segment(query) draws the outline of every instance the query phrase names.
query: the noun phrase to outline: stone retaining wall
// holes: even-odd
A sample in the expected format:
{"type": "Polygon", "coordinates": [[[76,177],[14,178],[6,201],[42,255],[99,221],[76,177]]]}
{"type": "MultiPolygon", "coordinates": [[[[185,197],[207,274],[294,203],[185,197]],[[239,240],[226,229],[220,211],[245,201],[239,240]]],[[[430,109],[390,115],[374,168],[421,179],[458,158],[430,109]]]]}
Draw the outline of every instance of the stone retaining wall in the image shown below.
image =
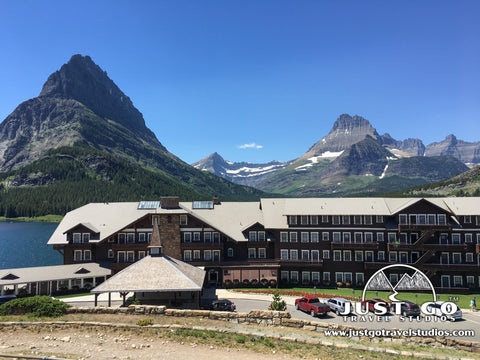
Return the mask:
{"type": "MultiPolygon", "coordinates": [[[[251,324],[268,327],[269,326],[281,326],[320,332],[331,330],[335,331],[364,330],[364,328],[342,325],[333,324],[319,321],[309,321],[297,319],[292,319],[289,312],[281,311],[255,310],[248,313],[227,312],[202,310],[186,310],[168,309],[164,306],[131,305],[127,308],[89,307],[73,307],[67,308],[67,313],[89,313],[147,315],[155,315],[181,317],[200,317],[208,319],[226,321],[239,324],[251,324]]],[[[444,336],[428,337],[417,337],[391,336],[382,338],[382,342],[393,342],[442,347],[446,347],[471,352],[480,353],[480,343],[478,342],[446,338],[444,336]]],[[[352,339],[361,340],[373,343],[381,342],[378,337],[371,338],[366,336],[354,337],[352,339]]]]}

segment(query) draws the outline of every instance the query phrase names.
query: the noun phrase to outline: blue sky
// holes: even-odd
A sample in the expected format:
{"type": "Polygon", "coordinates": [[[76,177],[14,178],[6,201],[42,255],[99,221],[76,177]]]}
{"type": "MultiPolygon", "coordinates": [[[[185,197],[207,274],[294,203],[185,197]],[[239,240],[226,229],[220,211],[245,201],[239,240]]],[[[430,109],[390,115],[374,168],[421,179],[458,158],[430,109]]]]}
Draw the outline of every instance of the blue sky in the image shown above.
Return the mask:
{"type": "Polygon", "coordinates": [[[147,125],[170,151],[190,164],[216,151],[227,160],[257,162],[294,159],[327,134],[340,114],[360,115],[368,119],[380,134],[387,132],[396,139],[419,138],[426,144],[442,140],[451,132],[464,141],[480,141],[480,1],[412,1],[308,1],[257,0],[231,1],[172,0],[168,1],[48,1],[0,0],[0,120],[4,119],[22,102],[38,95],[45,80],[74,54],[89,55],[131,99],[144,116],[147,125]]]}

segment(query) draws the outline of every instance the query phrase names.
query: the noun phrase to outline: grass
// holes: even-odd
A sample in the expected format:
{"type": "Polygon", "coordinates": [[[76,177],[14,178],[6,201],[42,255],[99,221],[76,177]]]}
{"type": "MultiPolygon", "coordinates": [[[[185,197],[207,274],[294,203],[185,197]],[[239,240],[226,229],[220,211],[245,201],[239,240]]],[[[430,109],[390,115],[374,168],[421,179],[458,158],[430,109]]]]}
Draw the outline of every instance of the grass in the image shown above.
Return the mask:
{"type": "MultiPolygon", "coordinates": [[[[319,288],[315,289],[311,288],[279,288],[279,290],[316,294],[319,298],[322,294],[343,297],[352,297],[361,298],[362,296],[363,290],[356,290],[349,288],[327,289],[319,288]]],[[[480,293],[473,293],[468,295],[450,294],[437,294],[437,301],[450,301],[454,302],[462,309],[469,309],[471,298],[474,296],[480,299],[480,293]]],[[[421,304],[429,301],[433,301],[433,297],[432,294],[424,293],[412,293],[402,292],[396,297],[400,300],[409,300],[421,304]]],[[[388,300],[388,296],[392,294],[391,292],[383,291],[367,291],[366,298],[379,298],[388,300]]],[[[237,290],[254,291],[271,291],[271,289],[263,288],[245,288],[237,290]]],[[[280,295],[285,296],[285,293],[280,295]]]]}

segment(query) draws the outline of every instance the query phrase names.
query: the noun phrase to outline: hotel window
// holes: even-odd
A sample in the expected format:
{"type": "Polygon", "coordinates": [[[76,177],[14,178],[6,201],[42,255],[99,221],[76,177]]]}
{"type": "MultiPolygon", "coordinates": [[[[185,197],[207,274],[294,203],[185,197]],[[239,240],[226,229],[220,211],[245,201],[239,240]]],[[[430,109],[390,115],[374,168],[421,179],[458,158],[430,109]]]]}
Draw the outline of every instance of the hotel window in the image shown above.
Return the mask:
{"type": "Polygon", "coordinates": [[[152,233],[148,233],[147,236],[148,234],[147,239],[148,243],[150,243],[151,239],[152,233]]]}
{"type": "Polygon", "coordinates": [[[461,276],[454,276],[454,287],[459,287],[463,286],[463,277],[461,276]]]}
{"type": "Polygon", "coordinates": [[[212,236],[211,232],[205,232],[204,235],[204,242],[207,243],[211,243],[212,241],[212,236]]]}
{"type": "Polygon", "coordinates": [[[466,233],[465,236],[465,242],[467,243],[471,243],[472,241],[472,234],[470,233],[466,233]]]}
{"type": "Polygon", "coordinates": [[[355,261],[363,261],[363,251],[355,251],[355,261]]]}
{"type": "Polygon", "coordinates": [[[82,242],[84,243],[88,243],[90,240],[90,233],[83,233],[82,236],[82,242]]]}
{"type": "Polygon", "coordinates": [[[365,261],[368,262],[373,262],[374,260],[373,255],[374,257],[374,255],[373,251],[365,251],[365,261]]]}
{"type": "Polygon", "coordinates": [[[390,276],[389,276],[391,284],[395,284],[398,283],[398,274],[390,274],[390,276]]]}
{"type": "Polygon", "coordinates": [[[254,248],[248,248],[248,258],[250,259],[252,259],[256,258],[256,249],[254,248]]]}
{"type": "Polygon", "coordinates": [[[302,250],[301,252],[302,260],[304,261],[308,261],[309,259],[309,250],[302,250]]]}
{"type": "Polygon", "coordinates": [[[407,225],[407,215],[405,214],[400,214],[399,217],[399,225],[407,225]]]}
{"type": "Polygon", "coordinates": [[[460,244],[461,240],[460,239],[460,235],[459,233],[456,233],[452,234],[452,244],[460,244]]]}
{"type": "Polygon", "coordinates": [[[340,216],[336,215],[334,215],[332,221],[333,219],[333,224],[335,225],[339,225],[340,223],[340,216]]]}
{"type": "Polygon", "coordinates": [[[207,261],[211,261],[212,259],[212,254],[211,250],[204,250],[204,260],[207,261]]]}
{"type": "Polygon", "coordinates": [[[323,259],[330,259],[330,250],[324,250],[323,249],[322,254],[323,259]]]}
{"type": "Polygon", "coordinates": [[[318,272],[312,272],[311,274],[311,278],[313,282],[319,282],[320,280],[320,273],[318,272]]]}
{"type": "Polygon", "coordinates": [[[476,215],[478,216],[475,216],[476,220],[476,225],[479,226],[480,224],[480,216],[476,215]]]}
{"type": "Polygon", "coordinates": [[[300,218],[301,222],[301,225],[308,225],[308,216],[301,216],[300,218]]]}
{"type": "Polygon", "coordinates": [[[296,225],[297,223],[297,217],[295,216],[288,216],[288,219],[289,225],[296,225]]]}
{"type": "Polygon", "coordinates": [[[329,217],[324,215],[322,217],[322,223],[328,223],[329,221],[329,217]]]}
{"type": "Polygon", "coordinates": [[[384,221],[383,216],[381,216],[377,215],[376,218],[376,222],[379,223],[383,223],[384,221]]]}
{"type": "Polygon", "coordinates": [[[341,261],[342,257],[342,255],[341,250],[334,250],[333,253],[333,260],[336,261],[341,261]]]}
{"type": "Polygon", "coordinates": [[[384,233],[377,233],[377,241],[379,242],[383,242],[384,240],[384,233]]]}
{"type": "Polygon", "coordinates": [[[294,249],[291,249],[290,252],[290,260],[298,260],[298,250],[294,249]]]}
{"type": "Polygon", "coordinates": [[[124,251],[118,251],[117,254],[117,262],[120,263],[125,263],[126,257],[126,252],[124,251]]]}
{"type": "Polygon", "coordinates": [[[297,233],[295,232],[290,232],[290,242],[297,242],[297,233]]]}
{"type": "Polygon", "coordinates": [[[185,250],[184,253],[184,261],[191,261],[192,259],[192,251],[190,250],[185,250]]]}
{"type": "Polygon", "coordinates": [[[299,278],[298,280],[298,271],[291,271],[290,274],[290,281],[295,283],[298,282],[299,278]]]}
{"type": "Polygon", "coordinates": [[[74,250],[74,261],[82,261],[82,258],[83,254],[82,250],[74,250]]]}
{"type": "Polygon", "coordinates": [[[73,233],[73,243],[81,243],[81,233],[73,233]]]}
{"type": "Polygon", "coordinates": [[[281,281],[284,282],[288,282],[289,280],[289,272],[287,271],[281,271],[281,281]]]}
{"type": "Polygon", "coordinates": [[[309,283],[310,281],[310,272],[302,272],[302,283],[309,283]]]}
{"type": "Polygon", "coordinates": [[[330,272],[323,272],[323,281],[328,282],[330,281],[330,272]]]}
{"type": "Polygon", "coordinates": [[[446,225],[446,215],[444,214],[438,214],[437,216],[438,220],[438,224],[441,225],[446,225]]]}
{"type": "Polygon", "coordinates": [[[364,234],[365,238],[365,243],[372,243],[373,241],[373,234],[371,233],[366,233],[364,234]]]}
{"type": "Polygon", "coordinates": [[[127,233],[127,243],[134,243],[135,241],[135,233],[127,233]]]}
{"type": "Polygon", "coordinates": [[[282,249],[281,248],[280,253],[281,260],[288,260],[288,249],[282,249]]]}
{"type": "Polygon", "coordinates": [[[346,216],[345,214],[342,218],[344,226],[345,225],[349,225],[350,223],[350,216],[346,216]]]}
{"type": "Polygon", "coordinates": [[[362,233],[358,232],[355,232],[354,235],[354,242],[357,243],[362,243],[362,233]]]}
{"type": "Polygon", "coordinates": [[[477,243],[478,244],[480,244],[480,234],[478,234],[476,235],[477,243]]]}
{"type": "Polygon", "coordinates": [[[364,224],[367,225],[371,225],[372,223],[372,216],[370,215],[366,215],[364,218],[364,224]]]}
{"type": "Polygon", "coordinates": [[[436,222],[436,216],[433,214],[429,214],[427,218],[428,220],[428,224],[434,225],[436,222]]]}
{"type": "Polygon", "coordinates": [[[145,251],[139,251],[138,254],[138,260],[143,259],[145,257],[146,253],[145,251]]]}
{"type": "Polygon", "coordinates": [[[312,249],[311,254],[312,261],[318,261],[319,259],[319,250],[313,250],[312,249]]]}
{"type": "Polygon", "coordinates": [[[343,242],[346,243],[350,243],[351,241],[351,233],[347,232],[344,232],[343,235],[343,242]]]}
{"type": "Polygon", "coordinates": [[[464,222],[467,223],[471,223],[471,216],[464,216],[464,222]]]}
{"type": "Polygon", "coordinates": [[[201,258],[201,254],[200,250],[193,250],[193,259],[196,260],[200,260],[201,258]]]}
{"type": "Polygon", "coordinates": [[[469,263],[473,263],[473,253],[468,253],[464,254],[466,255],[466,262],[469,263]]]}
{"type": "Polygon", "coordinates": [[[183,237],[184,239],[184,243],[190,243],[192,240],[192,233],[190,232],[185,232],[183,237]]]}
{"type": "Polygon", "coordinates": [[[344,249],[343,254],[344,261],[352,261],[352,254],[350,250],[345,250],[344,249]]]}
{"type": "Polygon", "coordinates": [[[471,286],[475,285],[474,282],[474,276],[466,276],[466,280],[467,286],[471,286]]]}
{"type": "Polygon", "coordinates": [[[396,233],[388,233],[388,242],[391,243],[395,243],[396,241],[396,233]]]}
{"type": "Polygon", "coordinates": [[[333,235],[333,242],[339,242],[337,243],[341,242],[340,232],[334,232],[333,235]]]}
{"type": "Polygon", "coordinates": [[[362,216],[360,215],[355,215],[354,218],[354,224],[358,225],[362,224],[362,216]]]}
{"type": "Polygon", "coordinates": [[[286,232],[280,232],[280,242],[288,242],[288,233],[286,232]]]}
{"type": "Polygon", "coordinates": [[[152,225],[159,225],[160,223],[159,218],[161,218],[157,215],[153,215],[155,216],[152,216],[152,225]]]}
{"type": "Polygon", "coordinates": [[[145,242],[146,240],[146,238],[145,233],[140,233],[138,234],[139,240],[139,242],[145,242]]]}
{"type": "Polygon", "coordinates": [[[389,255],[389,262],[397,262],[397,252],[390,252],[389,255]]]}
{"type": "Polygon", "coordinates": [[[322,240],[325,241],[329,241],[329,233],[327,232],[322,232],[322,240]]]}
{"type": "Polygon", "coordinates": [[[344,281],[346,282],[350,282],[351,284],[352,280],[352,273],[350,272],[344,272],[344,281]]]}
{"type": "Polygon", "coordinates": [[[92,250],[85,250],[83,255],[84,257],[84,261],[90,261],[92,260],[91,251],[92,250]]]}
{"type": "Polygon", "coordinates": [[[187,215],[180,215],[180,225],[187,225],[187,215]]]}
{"type": "Polygon", "coordinates": [[[250,231],[249,234],[249,241],[257,241],[257,232],[255,231],[250,231]]]}
{"type": "Polygon", "coordinates": [[[385,252],[383,251],[378,251],[377,256],[378,260],[380,261],[384,261],[385,259],[385,252]]]}
{"type": "Polygon", "coordinates": [[[233,248],[228,248],[227,251],[227,257],[232,257],[234,256],[234,252],[233,248]]]}
{"type": "Polygon", "coordinates": [[[127,251],[127,262],[134,262],[135,260],[135,255],[134,251],[127,251]]]}
{"type": "Polygon", "coordinates": [[[343,274],[345,273],[342,272],[335,272],[335,280],[338,284],[338,282],[343,282],[344,280],[343,274]]]}
{"type": "Polygon", "coordinates": [[[261,259],[265,259],[266,257],[266,248],[259,248],[258,251],[258,258],[261,259]]]}
{"type": "Polygon", "coordinates": [[[220,250],[213,250],[213,261],[219,262],[220,260],[220,250]]]}
{"type": "Polygon", "coordinates": [[[258,241],[266,241],[265,231],[259,231],[258,234],[258,241]]]}
{"type": "Polygon", "coordinates": [[[114,257],[114,253],[112,249],[108,249],[107,256],[109,259],[115,258],[114,257]]]}
{"type": "Polygon", "coordinates": [[[301,242],[304,243],[308,243],[309,241],[309,233],[307,232],[302,232],[301,235],[301,242]]]}
{"type": "Polygon", "coordinates": [[[319,236],[318,232],[313,232],[310,234],[311,238],[311,242],[314,243],[318,243],[319,241],[319,236]]]}
{"type": "Polygon", "coordinates": [[[200,241],[200,232],[194,232],[193,235],[193,241],[197,241],[196,242],[200,241]]]}
{"type": "Polygon", "coordinates": [[[360,283],[364,283],[364,273],[356,273],[356,284],[359,285],[360,283]]]}
{"type": "Polygon", "coordinates": [[[311,216],[310,219],[311,225],[318,225],[318,216],[311,216]]]}
{"type": "Polygon", "coordinates": [[[220,243],[220,233],[218,232],[213,232],[213,239],[215,243],[220,243]]]}

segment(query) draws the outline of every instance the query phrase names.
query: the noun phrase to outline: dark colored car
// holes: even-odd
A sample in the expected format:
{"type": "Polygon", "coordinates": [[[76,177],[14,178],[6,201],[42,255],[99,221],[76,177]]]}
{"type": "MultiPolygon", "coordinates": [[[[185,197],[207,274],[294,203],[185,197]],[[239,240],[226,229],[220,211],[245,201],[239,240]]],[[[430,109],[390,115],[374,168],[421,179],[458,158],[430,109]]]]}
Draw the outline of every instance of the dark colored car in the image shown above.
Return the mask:
{"type": "Polygon", "coordinates": [[[421,312],[420,308],[416,303],[409,301],[404,301],[401,305],[401,315],[406,317],[415,316],[419,316],[421,312]]]}
{"type": "Polygon", "coordinates": [[[383,308],[386,308],[388,314],[389,310],[390,312],[390,307],[388,303],[384,300],[380,299],[367,299],[363,301],[362,302],[362,306],[365,310],[367,307],[370,312],[374,312],[376,311],[375,308],[374,308],[377,303],[381,304],[383,308]]]}
{"type": "Polygon", "coordinates": [[[8,295],[4,296],[0,296],[0,305],[1,305],[7,302],[16,298],[16,296],[14,295],[8,295]]]}
{"type": "Polygon", "coordinates": [[[220,299],[212,302],[210,309],[216,311],[235,311],[236,309],[236,305],[231,301],[227,299],[220,299]]]}

